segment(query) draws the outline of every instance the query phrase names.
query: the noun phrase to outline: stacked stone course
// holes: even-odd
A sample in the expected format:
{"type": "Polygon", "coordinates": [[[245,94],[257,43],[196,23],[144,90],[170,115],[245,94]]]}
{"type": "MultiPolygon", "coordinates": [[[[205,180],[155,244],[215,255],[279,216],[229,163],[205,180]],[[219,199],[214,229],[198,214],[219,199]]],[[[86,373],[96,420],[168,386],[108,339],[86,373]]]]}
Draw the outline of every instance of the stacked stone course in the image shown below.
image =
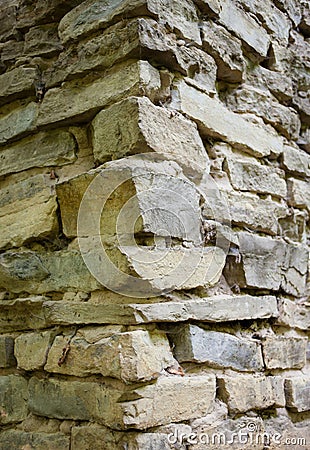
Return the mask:
{"type": "Polygon", "coordinates": [[[199,440],[199,436],[225,435],[218,449],[310,449],[309,280],[310,148],[310,63],[309,58],[310,12],[308,0],[13,0],[0,2],[0,450],[22,450],[201,450],[218,447],[199,440]],[[98,235],[109,261],[125,275],[120,279],[113,271],[99,272],[103,264],[98,235]],[[109,189],[109,180],[126,180],[114,188],[102,209],[103,192],[109,189]],[[248,441],[228,443],[230,436],[244,429],[248,441]],[[264,433],[271,438],[279,433],[280,440],[250,442],[264,433]],[[98,188],[91,190],[98,178],[102,180],[98,188]],[[100,221],[93,219],[102,207],[100,221]]]}

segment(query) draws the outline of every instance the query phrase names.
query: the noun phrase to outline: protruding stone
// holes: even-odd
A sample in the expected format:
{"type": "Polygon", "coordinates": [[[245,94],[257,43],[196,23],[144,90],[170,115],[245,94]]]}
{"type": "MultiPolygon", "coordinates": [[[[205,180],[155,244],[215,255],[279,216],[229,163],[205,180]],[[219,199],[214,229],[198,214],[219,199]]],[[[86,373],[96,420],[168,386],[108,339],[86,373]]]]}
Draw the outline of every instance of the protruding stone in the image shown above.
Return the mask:
{"type": "Polygon", "coordinates": [[[49,24],[45,25],[40,25],[32,28],[26,33],[25,38],[25,42],[24,51],[27,55],[34,56],[42,55],[47,56],[47,55],[51,56],[56,53],[62,50],[62,46],[58,37],[57,24],[49,24]]]}
{"type": "Polygon", "coordinates": [[[279,317],[277,321],[278,324],[300,329],[303,330],[308,330],[310,326],[310,309],[309,305],[293,301],[286,298],[279,298],[279,317]]]}
{"type": "Polygon", "coordinates": [[[298,146],[288,145],[284,145],[283,154],[283,165],[287,171],[302,176],[310,177],[310,155],[304,151],[300,150],[298,146]]]}
{"type": "Polygon", "coordinates": [[[280,377],[267,377],[260,375],[256,376],[250,375],[241,375],[237,376],[218,376],[219,388],[219,395],[228,405],[229,411],[232,413],[241,413],[252,409],[256,410],[265,409],[274,406],[283,407],[285,402],[284,397],[284,381],[278,383],[280,377]]]}
{"type": "Polygon", "coordinates": [[[295,207],[300,208],[306,208],[310,213],[310,187],[308,182],[293,178],[288,178],[288,190],[289,204],[295,207]]]}
{"type": "Polygon", "coordinates": [[[230,111],[216,98],[211,98],[207,95],[186,84],[183,80],[175,88],[172,92],[173,97],[171,107],[178,110],[187,115],[197,122],[200,132],[205,136],[209,136],[223,140],[229,143],[236,148],[247,152],[255,156],[260,157],[267,156],[271,154],[278,155],[282,152],[283,146],[282,138],[259,125],[254,124],[246,120],[238,114],[230,111]]]}
{"type": "Polygon", "coordinates": [[[13,110],[5,108],[3,112],[3,116],[0,121],[0,144],[6,144],[10,142],[15,139],[21,138],[28,134],[32,133],[36,128],[36,123],[38,112],[38,106],[35,102],[31,102],[24,106],[20,106],[13,110]]]}
{"type": "Polygon", "coordinates": [[[16,422],[20,422],[26,418],[28,413],[27,402],[28,393],[27,390],[27,381],[21,376],[9,375],[7,376],[0,376],[0,424],[3,425],[16,422]]]}
{"type": "Polygon", "coordinates": [[[180,115],[175,115],[165,108],[154,106],[147,97],[138,98],[133,97],[116,104],[100,112],[95,118],[92,123],[94,152],[95,158],[98,162],[103,163],[112,159],[117,159],[132,154],[153,151],[163,155],[165,159],[175,160],[183,169],[188,176],[192,176],[196,173],[201,176],[209,171],[209,160],[198,132],[194,124],[180,115]],[[161,131],[165,129],[165,135],[161,131]]]}
{"type": "Polygon", "coordinates": [[[1,302],[0,317],[0,332],[16,331],[21,330],[28,330],[41,328],[45,328],[48,324],[42,314],[43,301],[47,299],[44,297],[33,297],[31,298],[27,298],[12,300],[6,300],[1,302]]]}
{"type": "Polygon", "coordinates": [[[307,338],[299,338],[275,336],[273,337],[266,337],[262,344],[264,360],[267,369],[295,369],[302,368],[306,362],[306,356],[307,338]]]}
{"type": "Polygon", "coordinates": [[[310,398],[309,394],[310,386],[310,381],[308,377],[304,376],[295,377],[289,378],[285,380],[285,386],[286,406],[298,412],[310,411],[310,398]]]}
{"type": "Polygon", "coordinates": [[[38,76],[38,72],[36,68],[30,67],[25,67],[21,66],[14,69],[1,75],[0,76],[0,105],[6,103],[10,102],[19,98],[27,97],[27,96],[35,94],[34,82],[38,76]]]}
{"type": "Polygon", "coordinates": [[[14,352],[17,360],[18,367],[25,370],[30,371],[42,369],[46,361],[48,351],[51,345],[53,336],[53,332],[49,331],[45,331],[41,332],[31,333],[22,334],[16,338],[15,343],[15,348],[14,352]]]}
{"type": "Polygon", "coordinates": [[[263,369],[263,361],[260,346],[257,342],[236,337],[230,334],[216,331],[205,330],[195,325],[186,325],[172,334],[175,356],[179,362],[188,362],[205,363],[212,367],[230,368],[241,371],[259,371],[263,369]]]}

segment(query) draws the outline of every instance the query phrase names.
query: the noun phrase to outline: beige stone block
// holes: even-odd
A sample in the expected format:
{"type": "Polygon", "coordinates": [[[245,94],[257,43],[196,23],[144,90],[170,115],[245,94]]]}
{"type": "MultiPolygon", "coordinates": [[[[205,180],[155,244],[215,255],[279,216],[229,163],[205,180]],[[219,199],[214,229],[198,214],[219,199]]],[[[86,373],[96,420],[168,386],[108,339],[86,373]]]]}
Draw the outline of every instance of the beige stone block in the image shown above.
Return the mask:
{"type": "Polygon", "coordinates": [[[47,362],[44,369],[49,372],[62,373],[81,377],[99,373],[104,376],[116,378],[120,379],[126,383],[131,382],[139,382],[151,380],[157,378],[163,369],[174,364],[174,360],[166,336],[162,333],[155,331],[150,332],[142,330],[113,334],[109,337],[103,338],[93,343],[89,343],[84,339],[80,337],[76,337],[71,340],[69,352],[63,364],[59,366],[58,361],[62,354],[62,350],[66,345],[68,341],[67,337],[57,336],[49,352],[47,362]]]}
{"type": "Polygon", "coordinates": [[[283,406],[283,383],[282,385],[274,380],[275,377],[267,377],[260,375],[240,375],[236,376],[218,376],[219,388],[219,395],[228,405],[229,411],[232,413],[242,413],[252,409],[256,410],[265,409],[274,406],[283,406]]]}
{"type": "Polygon", "coordinates": [[[171,107],[186,114],[196,122],[202,135],[220,139],[239,149],[258,157],[266,156],[271,154],[278,155],[282,152],[283,148],[282,138],[277,135],[272,133],[266,128],[246,120],[239,114],[229,111],[217,98],[212,98],[205,94],[188,85],[183,81],[177,84],[172,92],[172,100],[171,107]]]}
{"type": "Polygon", "coordinates": [[[263,342],[262,345],[264,360],[267,369],[295,369],[302,368],[306,362],[306,357],[307,339],[305,338],[284,337],[278,336],[274,336],[270,337],[266,337],[263,342]]]}
{"type": "Polygon", "coordinates": [[[147,97],[137,98],[133,97],[116,104],[100,112],[95,118],[92,123],[94,153],[96,161],[103,163],[112,159],[117,159],[132,154],[152,151],[163,155],[165,159],[171,159],[177,162],[183,169],[185,174],[191,178],[197,174],[201,176],[209,171],[209,159],[198,132],[195,124],[180,115],[175,115],[165,108],[153,105],[147,97]]]}
{"type": "Polygon", "coordinates": [[[235,189],[243,191],[251,191],[263,194],[269,194],[276,197],[286,198],[287,193],[286,184],[283,171],[279,169],[273,169],[273,168],[252,162],[240,160],[228,157],[226,160],[226,166],[231,183],[235,189]]]}
{"type": "Polygon", "coordinates": [[[297,328],[303,330],[309,329],[310,325],[310,307],[306,304],[298,303],[286,298],[279,298],[279,317],[277,321],[278,324],[288,326],[292,328],[297,328]]]}
{"type": "Polygon", "coordinates": [[[310,187],[308,182],[301,180],[293,178],[288,178],[288,190],[289,204],[295,207],[300,208],[306,208],[310,213],[310,187]]]}
{"type": "Polygon", "coordinates": [[[0,121],[0,144],[5,144],[11,141],[22,137],[33,132],[36,128],[36,122],[38,114],[38,106],[35,102],[30,102],[25,106],[21,106],[14,109],[9,108],[5,107],[3,111],[3,115],[0,121]]]}
{"type": "Polygon", "coordinates": [[[174,354],[179,362],[187,362],[204,363],[212,367],[230,368],[241,371],[259,371],[263,369],[263,362],[260,344],[253,340],[240,338],[228,333],[206,330],[195,325],[185,325],[181,328],[177,329],[175,334],[172,334],[172,339],[174,346],[174,354]]]}
{"type": "Polygon", "coordinates": [[[29,371],[37,370],[41,369],[44,365],[46,361],[48,352],[52,342],[53,336],[54,335],[52,331],[41,331],[43,332],[28,333],[22,334],[15,339],[15,346],[14,353],[17,360],[17,364],[19,368],[29,371]]]}
{"type": "Polygon", "coordinates": [[[48,299],[46,297],[33,297],[11,300],[7,300],[1,301],[0,316],[0,331],[3,333],[15,330],[27,330],[45,328],[47,325],[45,318],[43,317],[42,310],[43,302],[48,299]]]}
{"type": "Polygon", "coordinates": [[[284,145],[283,154],[283,165],[286,170],[290,172],[301,176],[305,176],[310,177],[310,155],[304,151],[300,150],[300,148],[296,145],[290,145],[284,145]]]}
{"type": "Polygon", "coordinates": [[[176,1],[166,2],[162,0],[158,1],[150,0],[137,0],[125,3],[120,0],[115,0],[106,4],[104,9],[99,1],[93,1],[87,0],[64,16],[60,22],[59,27],[59,34],[63,43],[77,39],[98,30],[105,28],[111,23],[122,17],[132,17],[138,15],[154,17],[160,21],[165,21],[171,29],[176,29],[185,38],[199,44],[201,43],[196,9],[193,3],[189,0],[176,1]]]}
{"type": "Polygon", "coordinates": [[[71,163],[76,160],[76,142],[72,134],[66,131],[58,130],[60,131],[41,132],[33,136],[26,138],[19,142],[11,145],[1,151],[0,168],[0,175],[4,175],[25,170],[34,167],[48,167],[59,166],[71,163]],[[23,158],[19,157],[22,153],[23,158]],[[37,151],[39,147],[40,152],[37,151]]]}
{"type": "Polygon", "coordinates": [[[0,376],[0,421],[1,425],[17,422],[24,420],[27,416],[28,412],[27,403],[28,392],[27,391],[27,381],[22,376],[10,375],[5,376],[0,376]]]}
{"type": "Polygon", "coordinates": [[[308,411],[310,408],[310,396],[309,398],[310,382],[309,377],[305,376],[297,376],[295,377],[289,378],[285,380],[285,386],[286,406],[291,409],[295,411],[300,412],[308,411]]]}
{"type": "Polygon", "coordinates": [[[40,106],[39,114],[37,124],[39,126],[57,122],[62,122],[68,119],[78,122],[84,121],[91,118],[101,109],[109,104],[119,101],[126,96],[147,95],[153,100],[158,93],[161,85],[159,72],[146,61],[140,61],[129,64],[126,64],[113,69],[103,77],[94,80],[92,75],[77,81],[69,81],[65,83],[59,88],[50,89],[46,94],[40,106]]]}
{"type": "Polygon", "coordinates": [[[35,94],[34,81],[37,79],[38,75],[37,69],[30,67],[25,67],[21,66],[12,70],[0,75],[0,104],[8,103],[16,99],[25,97],[35,94]]]}

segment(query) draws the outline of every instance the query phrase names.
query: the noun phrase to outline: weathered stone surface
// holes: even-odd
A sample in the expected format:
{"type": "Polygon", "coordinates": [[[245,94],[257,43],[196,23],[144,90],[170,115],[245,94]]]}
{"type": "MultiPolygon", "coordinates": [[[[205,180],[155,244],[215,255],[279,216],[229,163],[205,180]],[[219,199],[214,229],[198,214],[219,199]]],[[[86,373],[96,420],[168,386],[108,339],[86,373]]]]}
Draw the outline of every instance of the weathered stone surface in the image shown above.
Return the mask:
{"type": "Polygon", "coordinates": [[[22,67],[22,66],[14,69],[1,75],[0,76],[0,105],[14,100],[20,98],[26,97],[35,94],[34,83],[38,76],[37,69],[30,67],[22,67]]]}
{"type": "Polygon", "coordinates": [[[64,419],[93,420],[115,429],[123,429],[130,428],[143,429],[180,420],[180,421],[203,416],[212,409],[215,395],[215,379],[214,374],[188,377],[160,377],[155,384],[140,387],[123,393],[117,389],[93,382],[65,381],[52,379],[46,380],[40,380],[34,377],[29,381],[29,408],[34,414],[64,419]],[[79,402],[75,401],[78,394],[79,402]]]}
{"type": "Polygon", "coordinates": [[[227,30],[211,21],[203,22],[202,31],[202,39],[203,47],[209,54],[213,56],[217,64],[217,75],[219,79],[234,83],[239,82],[243,80],[243,73],[245,69],[245,63],[242,52],[242,48],[240,40],[231,35],[227,30]]]}
{"type": "Polygon", "coordinates": [[[16,37],[16,24],[17,16],[18,0],[14,0],[8,4],[4,2],[2,2],[0,9],[0,42],[5,41],[11,38],[16,37]]]}
{"type": "Polygon", "coordinates": [[[76,157],[76,142],[73,135],[66,131],[58,130],[47,133],[42,131],[34,136],[26,138],[19,142],[8,147],[0,152],[0,175],[3,175],[15,172],[19,172],[34,167],[42,167],[57,166],[71,163],[75,161],[76,157]]]}
{"type": "Polygon", "coordinates": [[[26,33],[25,38],[24,52],[28,55],[37,56],[42,54],[52,56],[54,52],[59,52],[62,48],[58,35],[57,28],[57,24],[48,24],[37,26],[32,28],[26,33]]]}
{"type": "Polygon", "coordinates": [[[32,132],[36,129],[36,122],[38,114],[38,106],[35,102],[31,102],[24,106],[19,107],[9,112],[2,117],[0,121],[0,144],[5,144],[15,139],[20,138],[32,132]]]}
{"type": "Polygon", "coordinates": [[[231,259],[225,269],[225,275],[231,284],[236,283],[243,287],[247,286],[265,289],[278,290],[280,286],[289,294],[300,296],[304,294],[306,278],[308,255],[308,249],[301,245],[286,244],[282,241],[252,235],[245,232],[239,232],[239,249],[242,256],[242,263],[237,263],[231,259]]]}
{"type": "Polygon", "coordinates": [[[310,396],[309,398],[310,383],[309,378],[305,376],[290,378],[285,380],[285,386],[286,406],[298,412],[301,412],[310,410],[310,396]]]}
{"type": "Polygon", "coordinates": [[[301,208],[306,208],[310,213],[310,187],[308,182],[293,178],[289,178],[287,183],[288,188],[289,204],[296,207],[301,208]]]}
{"type": "Polygon", "coordinates": [[[42,332],[21,334],[20,336],[15,339],[15,348],[14,353],[17,360],[18,367],[22,369],[30,371],[37,370],[41,369],[44,365],[46,361],[48,351],[51,345],[53,336],[53,332],[49,331],[44,331],[42,332]]]}
{"type": "Polygon", "coordinates": [[[203,210],[203,216],[207,218],[213,218],[216,211],[216,219],[226,221],[228,215],[232,223],[241,226],[245,226],[251,229],[261,231],[273,235],[277,235],[279,224],[279,220],[288,216],[288,209],[286,204],[267,199],[262,199],[257,195],[243,192],[227,191],[220,191],[220,196],[216,195],[207,195],[203,210]]]}
{"type": "Polygon", "coordinates": [[[245,161],[227,157],[226,162],[226,166],[232,186],[237,190],[246,191],[252,191],[263,194],[269,194],[276,197],[282,197],[286,198],[287,193],[286,184],[283,171],[279,169],[274,169],[268,166],[261,165],[254,162],[243,160],[245,161]]]}
{"type": "Polygon", "coordinates": [[[289,239],[296,242],[306,243],[306,223],[308,216],[307,211],[298,210],[291,208],[289,216],[283,218],[279,220],[280,230],[280,235],[289,239]]]}
{"type": "Polygon", "coordinates": [[[251,71],[247,72],[246,77],[246,81],[248,85],[252,85],[261,90],[268,88],[271,93],[279,100],[283,102],[290,100],[293,96],[293,87],[292,80],[283,73],[270,70],[260,66],[255,66],[251,71]]]}
{"type": "Polygon", "coordinates": [[[27,450],[29,449],[44,450],[48,448],[50,450],[69,450],[70,446],[70,437],[65,435],[61,433],[25,432],[20,430],[5,430],[0,435],[0,449],[3,450],[7,449],[14,450],[18,450],[22,449],[27,450]]]}
{"type": "Polygon", "coordinates": [[[229,411],[233,413],[241,413],[253,409],[265,409],[274,406],[284,406],[284,380],[278,377],[268,377],[257,375],[241,375],[237,376],[218,376],[219,390],[219,395],[228,405],[229,411]]]}
{"type": "Polygon", "coordinates": [[[23,377],[19,376],[11,375],[6,376],[0,376],[0,408],[1,412],[0,417],[0,423],[3,425],[10,423],[22,421],[26,418],[28,412],[27,407],[27,381],[23,377]]]}
{"type": "Polygon", "coordinates": [[[33,197],[16,201],[8,204],[0,208],[0,225],[2,232],[0,238],[0,248],[21,246],[26,241],[38,238],[52,238],[56,236],[58,232],[58,221],[56,212],[57,208],[57,204],[55,195],[51,195],[51,189],[47,187],[33,197]]]}
{"type": "Polygon", "coordinates": [[[80,252],[73,250],[64,250],[62,251],[41,253],[32,251],[11,251],[1,254],[0,259],[0,286],[13,292],[26,292],[38,294],[54,291],[91,291],[102,287],[91,275],[84,263],[80,252]]]}
{"type": "Polygon", "coordinates": [[[46,371],[66,374],[78,376],[85,376],[99,373],[104,376],[113,377],[120,379],[125,382],[146,381],[157,378],[163,369],[174,364],[174,360],[166,336],[162,333],[155,331],[150,332],[141,330],[131,331],[132,332],[113,334],[109,337],[101,339],[94,343],[90,343],[80,337],[76,337],[70,341],[70,350],[66,359],[63,365],[59,366],[58,361],[62,354],[62,350],[68,342],[68,337],[57,336],[49,352],[47,362],[44,368],[46,371]]]}
{"type": "Polygon", "coordinates": [[[103,107],[113,102],[120,101],[124,96],[147,95],[153,100],[161,87],[159,72],[146,61],[139,61],[130,64],[124,65],[100,78],[95,80],[90,77],[83,80],[68,82],[64,83],[61,88],[54,88],[49,90],[45,96],[40,107],[37,125],[45,125],[51,123],[60,122],[70,118],[79,121],[92,117],[103,107]]]}
{"type": "Polygon", "coordinates": [[[205,363],[213,367],[230,368],[242,371],[260,371],[263,367],[263,361],[260,346],[257,342],[236,337],[230,334],[216,331],[205,330],[195,325],[186,325],[172,334],[172,340],[174,344],[174,352],[176,357],[179,362],[188,362],[205,363]]]}
{"type": "Polygon", "coordinates": [[[266,337],[263,342],[262,345],[264,360],[267,369],[273,369],[302,368],[306,362],[306,356],[307,338],[298,338],[288,337],[274,336],[272,337],[266,337]]]}
{"type": "Polygon", "coordinates": [[[87,0],[79,6],[68,13],[61,21],[59,25],[59,33],[61,40],[65,43],[70,40],[74,40],[98,30],[105,28],[111,23],[123,17],[133,17],[137,15],[147,16],[149,15],[165,22],[172,29],[178,30],[184,38],[197,42],[199,44],[201,43],[199,30],[197,13],[194,4],[189,0],[166,2],[162,0],[158,1],[150,0],[138,0],[127,2],[117,0],[112,3],[105,1],[103,5],[100,1],[87,0]]]}
{"type": "Polygon", "coordinates": [[[305,176],[310,177],[310,155],[305,152],[299,149],[298,146],[288,145],[284,145],[283,154],[283,165],[287,171],[294,173],[301,176],[305,176]]]}
{"type": "Polygon", "coordinates": [[[13,337],[9,336],[0,336],[0,368],[6,368],[16,366],[16,360],[14,356],[14,341],[13,337]]]}
{"type": "Polygon", "coordinates": [[[44,297],[33,297],[31,298],[27,298],[3,301],[1,302],[0,319],[0,331],[4,332],[16,330],[28,330],[32,329],[45,328],[47,325],[46,321],[42,314],[43,301],[47,299],[44,297]]]}
{"type": "Polygon", "coordinates": [[[164,108],[155,106],[145,97],[139,98],[133,97],[116,104],[100,112],[95,118],[92,123],[94,154],[97,161],[102,163],[112,159],[117,159],[132,154],[153,151],[163,155],[165,159],[175,160],[189,177],[196,173],[202,175],[209,170],[209,160],[198,132],[195,125],[180,115],[171,115],[171,111],[164,108]],[[165,134],[161,133],[164,128],[165,134]]]}
{"type": "Polygon", "coordinates": [[[283,11],[286,12],[295,25],[296,26],[298,26],[301,20],[302,13],[301,12],[301,2],[298,0],[275,0],[275,5],[283,11]]]}
{"type": "Polygon", "coordinates": [[[309,329],[310,325],[310,309],[309,305],[305,304],[300,304],[286,298],[279,298],[279,317],[277,321],[280,325],[285,325],[294,328],[305,330],[309,329]]]}
{"type": "Polygon", "coordinates": [[[119,437],[119,433],[113,430],[112,431],[105,427],[101,426],[97,424],[93,424],[90,426],[87,425],[83,426],[73,426],[71,430],[71,446],[76,450],[102,450],[103,447],[106,450],[122,450],[118,445],[119,437]]]}
{"type": "Polygon", "coordinates": [[[277,155],[281,154],[283,145],[282,140],[279,136],[272,134],[269,130],[245,120],[240,114],[234,113],[228,110],[220,101],[205,94],[188,85],[182,80],[175,88],[172,92],[172,100],[171,107],[178,110],[187,115],[197,122],[199,130],[203,135],[221,139],[239,149],[245,151],[258,157],[266,156],[271,153],[277,155]]]}
{"type": "Polygon", "coordinates": [[[232,111],[240,113],[249,113],[254,114],[262,118],[265,122],[270,124],[286,137],[286,138],[295,140],[298,139],[301,125],[299,117],[296,111],[292,108],[280,104],[268,91],[255,88],[248,85],[244,85],[231,92],[225,99],[227,105],[232,111]]]}

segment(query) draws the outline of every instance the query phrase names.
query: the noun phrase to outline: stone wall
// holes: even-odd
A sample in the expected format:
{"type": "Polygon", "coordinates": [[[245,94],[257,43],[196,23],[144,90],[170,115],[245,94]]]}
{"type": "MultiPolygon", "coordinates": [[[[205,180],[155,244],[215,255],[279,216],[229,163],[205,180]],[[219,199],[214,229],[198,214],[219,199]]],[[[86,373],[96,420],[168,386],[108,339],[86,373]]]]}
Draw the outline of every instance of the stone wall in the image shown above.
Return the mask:
{"type": "Polygon", "coordinates": [[[13,0],[0,2],[0,229],[0,450],[139,450],[268,449],[305,449],[310,447],[309,300],[307,288],[309,256],[310,170],[309,47],[310,21],[308,0],[13,0]]]}

